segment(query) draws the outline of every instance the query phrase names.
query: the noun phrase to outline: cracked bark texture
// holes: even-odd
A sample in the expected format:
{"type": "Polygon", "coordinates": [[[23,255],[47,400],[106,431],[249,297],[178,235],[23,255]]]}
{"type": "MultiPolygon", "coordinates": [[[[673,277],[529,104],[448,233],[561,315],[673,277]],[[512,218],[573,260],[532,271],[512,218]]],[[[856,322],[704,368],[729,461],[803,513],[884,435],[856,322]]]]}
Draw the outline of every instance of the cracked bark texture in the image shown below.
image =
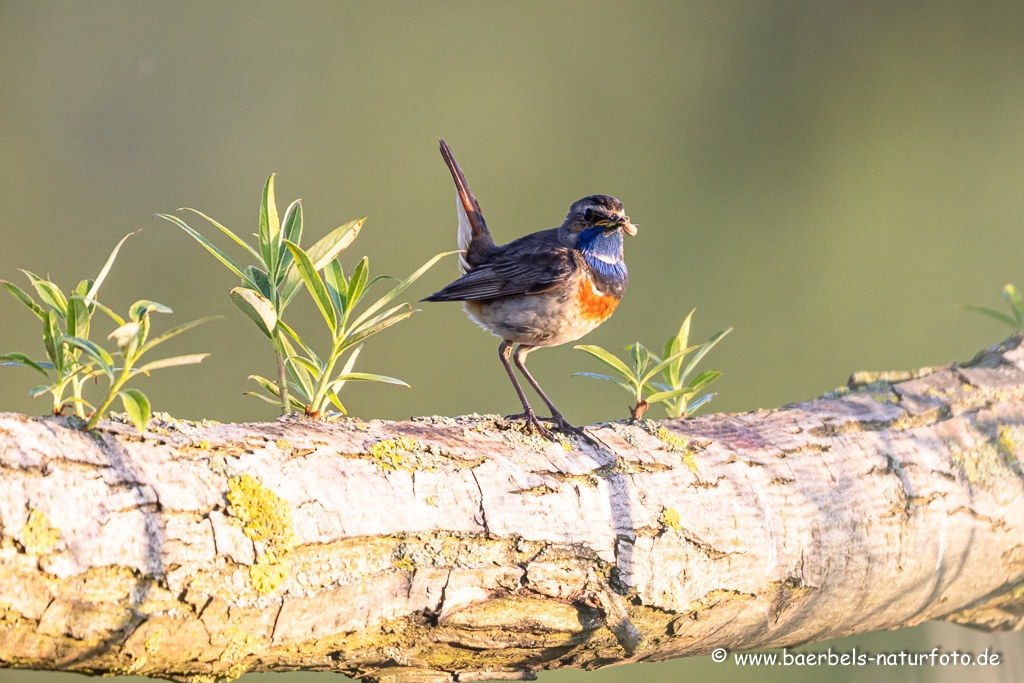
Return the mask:
{"type": "Polygon", "coordinates": [[[996,631],[1024,628],[1024,348],[1016,335],[966,363],[902,373],[857,373],[845,389],[780,409],[633,425],[608,423],[591,428],[610,449],[542,441],[494,417],[420,418],[404,422],[344,420],[320,424],[298,419],[258,424],[214,424],[155,419],[141,439],[130,426],[107,420],[91,435],[74,430],[66,419],[0,414],[0,665],[100,673],[133,673],[199,682],[234,677],[247,671],[330,670],[378,681],[437,681],[530,678],[537,670],[659,660],[708,652],[784,646],[943,619],[996,631]]]}

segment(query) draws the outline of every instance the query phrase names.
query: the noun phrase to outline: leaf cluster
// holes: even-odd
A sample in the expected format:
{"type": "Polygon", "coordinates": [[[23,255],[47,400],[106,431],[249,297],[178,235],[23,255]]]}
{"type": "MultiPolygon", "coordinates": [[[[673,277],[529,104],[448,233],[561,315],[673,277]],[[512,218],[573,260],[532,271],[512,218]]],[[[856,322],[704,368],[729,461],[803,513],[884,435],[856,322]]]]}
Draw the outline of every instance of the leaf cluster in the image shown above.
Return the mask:
{"type": "MultiPolygon", "coordinates": [[[[389,276],[380,276],[369,280],[369,259],[364,256],[347,279],[340,261],[334,259],[325,264],[322,278],[312,259],[296,244],[286,241],[302,280],[311,294],[331,333],[331,350],[323,360],[288,326],[279,321],[279,325],[288,336],[282,340],[287,352],[286,366],[293,380],[288,386],[303,399],[304,405],[292,402],[290,409],[303,409],[308,417],[321,418],[329,401],[344,415],[346,411],[337,394],[347,381],[371,381],[410,386],[401,380],[383,375],[351,371],[365,340],[412,315],[416,311],[407,302],[382,310],[447,253],[438,254],[356,316],[355,311],[370,288],[379,281],[393,278],[389,276]],[[350,350],[341,372],[335,375],[335,369],[343,354],[350,350]]],[[[281,401],[281,385],[259,376],[250,376],[270,395],[252,394],[270,402],[281,401]]]]}
{"type": "Polygon", "coordinates": [[[30,395],[34,397],[49,393],[52,398],[54,415],[62,414],[69,402],[80,419],[89,419],[84,428],[92,429],[113,400],[120,395],[124,408],[141,434],[151,415],[150,401],[140,390],[124,387],[126,382],[140,373],[148,374],[154,370],[199,362],[209,354],[194,354],[162,359],[136,367],[142,355],[161,343],[205,321],[199,320],[175,328],[153,339],[149,339],[150,323],[149,315],[154,312],[171,313],[169,308],[153,301],[139,300],[130,308],[128,322],[96,299],[100,287],[110,270],[123,243],[133,232],[118,242],[95,280],[82,280],[72,294],[66,296],[56,284],[24,270],[43,305],[38,304],[28,293],[8,281],[0,280],[0,284],[41,320],[47,361],[35,361],[20,352],[1,355],[4,365],[20,365],[29,367],[44,375],[49,382],[31,389],[30,395]],[[99,309],[119,325],[106,339],[114,339],[119,349],[112,354],[90,339],[93,315],[99,309]],[[97,409],[82,396],[85,381],[101,376],[108,377],[111,386],[97,409]],[[65,399],[65,394],[70,387],[73,394],[65,399]],[[120,356],[120,364],[113,359],[120,356]]]}
{"type": "Polygon", "coordinates": [[[722,375],[722,371],[712,370],[703,372],[688,381],[690,375],[701,360],[732,328],[719,332],[703,344],[687,346],[693,310],[685,319],[678,333],[666,341],[662,357],[652,353],[638,341],[626,348],[632,361],[631,366],[603,348],[592,345],[578,345],[574,347],[591,355],[615,371],[616,376],[583,372],[574,374],[612,382],[634,396],[635,405],[629,408],[632,419],[639,420],[645,411],[654,403],[664,404],[669,417],[687,417],[699,407],[713,398],[714,394],[705,394],[694,400],[694,396],[722,375]],[[654,381],[660,372],[665,382],[654,381]],[[695,355],[686,362],[686,356],[696,351],[695,355]]]}
{"type": "Polygon", "coordinates": [[[277,360],[277,379],[273,381],[257,375],[250,376],[267,394],[248,393],[280,405],[282,415],[298,409],[310,416],[321,417],[328,401],[345,413],[337,393],[348,380],[376,381],[409,386],[400,380],[388,376],[351,371],[364,340],[411,315],[413,310],[407,303],[377,313],[444,255],[438,255],[355,318],[353,312],[371,286],[386,276],[369,281],[368,259],[363,258],[347,279],[338,257],[356,238],[366,218],[351,221],[335,229],[308,249],[300,247],[304,224],[301,200],[294,200],[279,219],[274,190],[274,174],[265,183],[260,207],[257,246],[252,246],[226,227],[199,211],[187,209],[208,221],[249,253],[255,264],[242,267],[209,240],[175,215],[157,214],[183,229],[241,280],[241,285],[230,290],[231,299],[272,342],[277,360]],[[322,360],[283,318],[285,309],[303,287],[307,288],[330,329],[332,343],[330,351],[322,360]],[[351,349],[340,373],[334,373],[342,355],[351,349]],[[292,400],[292,391],[301,400],[292,400]]]}

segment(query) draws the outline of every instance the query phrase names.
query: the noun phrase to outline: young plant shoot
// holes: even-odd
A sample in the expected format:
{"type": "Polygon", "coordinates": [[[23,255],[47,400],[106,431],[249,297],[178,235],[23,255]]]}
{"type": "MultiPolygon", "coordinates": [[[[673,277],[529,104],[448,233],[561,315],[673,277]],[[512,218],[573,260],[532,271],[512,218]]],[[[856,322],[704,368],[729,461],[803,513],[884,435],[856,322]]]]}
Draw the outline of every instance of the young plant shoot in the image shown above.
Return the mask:
{"type": "Polygon", "coordinates": [[[43,303],[39,305],[29,294],[11,282],[0,280],[1,285],[41,320],[47,361],[34,361],[22,353],[9,353],[0,355],[1,365],[14,365],[30,367],[43,375],[48,382],[32,389],[29,396],[36,397],[49,393],[52,399],[52,413],[61,416],[70,403],[78,417],[84,419],[90,405],[83,397],[83,384],[99,373],[92,362],[83,358],[81,349],[69,345],[67,339],[71,337],[88,340],[99,289],[110,270],[122,245],[134,232],[128,234],[117,243],[95,280],[82,280],[69,298],[55,283],[43,279],[28,271],[23,271],[43,303]],[[71,388],[71,396],[65,400],[67,389],[71,388]]]}
{"type": "Polygon", "coordinates": [[[639,341],[627,348],[632,362],[632,368],[611,353],[600,347],[592,345],[578,345],[573,347],[584,351],[612,368],[618,376],[610,376],[585,372],[573,374],[609,381],[620,386],[633,396],[635,404],[629,408],[630,416],[633,421],[639,420],[652,403],[664,403],[669,417],[686,417],[712,398],[715,394],[706,394],[694,400],[693,396],[720,376],[722,371],[705,371],[687,382],[688,377],[700,360],[723,337],[733,328],[719,332],[706,343],[687,347],[692,310],[684,321],[678,334],[666,341],[663,358],[650,353],[639,341]],[[683,370],[685,356],[693,351],[697,352],[683,370]],[[660,371],[667,383],[653,382],[660,371]],[[648,370],[648,366],[652,361],[655,365],[648,370]]]}
{"type": "Polygon", "coordinates": [[[289,386],[302,400],[302,404],[284,397],[282,385],[256,375],[250,376],[270,395],[252,394],[270,402],[288,400],[290,408],[303,410],[307,416],[317,419],[324,417],[328,401],[344,414],[346,410],[337,393],[347,381],[372,381],[409,386],[404,382],[389,376],[351,371],[365,340],[416,312],[407,302],[381,311],[441,258],[451,252],[436,255],[411,275],[356,316],[355,310],[369,289],[381,279],[396,279],[389,276],[379,276],[370,281],[368,259],[364,256],[347,280],[339,261],[333,258],[323,267],[324,277],[320,277],[314,260],[295,243],[286,239],[285,244],[292,255],[300,276],[313,298],[330,331],[332,348],[323,360],[286,324],[278,319],[278,326],[289,337],[282,339],[288,371],[294,380],[289,386]],[[334,371],[346,350],[350,352],[340,372],[334,371]]]}
{"type": "MultiPolygon", "coordinates": [[[[301,200],[295,200],[286,209],[283,220],[279,219],[274,192],[274,177],[272,173],[265,184],[259,214],[258,244],[255,248],[209,216],[194,209],[181,209],[193,212],[208,221],[249,253],[255,263],[244,268],[211,242],[176,216],[161,214],[157,215],[176,224],[189,234],[242,281],[242,285],[229,290],[231,299],[272,343],[276,354],[278,384],[281,388],[278,400],[282,414],[287,414],[292,404],[289,399],[285,365],[289,354],[284,327],[281,320],[285,309],[305,283],[290,251],[285,245],[286,241],[299,246],[303,230],[303,216],[301,200]]],[[[354,240],[365,221],[365,217],[347,223],[334,230],[305,252],[315,271],[320,271],[354,240]]]]}

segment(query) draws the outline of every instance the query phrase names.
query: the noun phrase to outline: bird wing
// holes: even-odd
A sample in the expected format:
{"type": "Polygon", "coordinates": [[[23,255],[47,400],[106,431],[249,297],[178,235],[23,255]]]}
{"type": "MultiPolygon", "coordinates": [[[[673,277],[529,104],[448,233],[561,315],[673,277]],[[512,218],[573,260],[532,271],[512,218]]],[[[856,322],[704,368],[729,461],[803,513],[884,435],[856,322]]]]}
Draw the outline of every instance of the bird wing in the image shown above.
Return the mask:
{"type": "Polygon", "coordinates": [[[477,266],[471,271],[438,292],[424,299],[424,301],[467,301],[491,299],[550,291],[570,279],[581,266],[580,259],[574,250],[557,243],[556,230],[549,230],[523,237],[495,250],[489,254],[486,262],[477,266]]]}

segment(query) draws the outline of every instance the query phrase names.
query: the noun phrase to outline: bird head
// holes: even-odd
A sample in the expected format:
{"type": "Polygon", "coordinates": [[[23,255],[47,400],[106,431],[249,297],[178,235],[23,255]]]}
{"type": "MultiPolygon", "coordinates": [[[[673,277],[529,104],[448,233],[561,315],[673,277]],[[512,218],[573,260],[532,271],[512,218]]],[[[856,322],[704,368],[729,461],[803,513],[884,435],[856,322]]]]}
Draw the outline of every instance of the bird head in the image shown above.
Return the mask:
{"type": "Polygon", "coordinates": [[[632,236],[637,235],[637,226],[631,223],[629,217],[625,215],[622,204],[616,198],[606,195],[592,195],[581,199],[573,203],[562,226],[562,230],[571,240],[575,240],[583,230],[600,229],[607,235],[621,230],[632,236]]]}

